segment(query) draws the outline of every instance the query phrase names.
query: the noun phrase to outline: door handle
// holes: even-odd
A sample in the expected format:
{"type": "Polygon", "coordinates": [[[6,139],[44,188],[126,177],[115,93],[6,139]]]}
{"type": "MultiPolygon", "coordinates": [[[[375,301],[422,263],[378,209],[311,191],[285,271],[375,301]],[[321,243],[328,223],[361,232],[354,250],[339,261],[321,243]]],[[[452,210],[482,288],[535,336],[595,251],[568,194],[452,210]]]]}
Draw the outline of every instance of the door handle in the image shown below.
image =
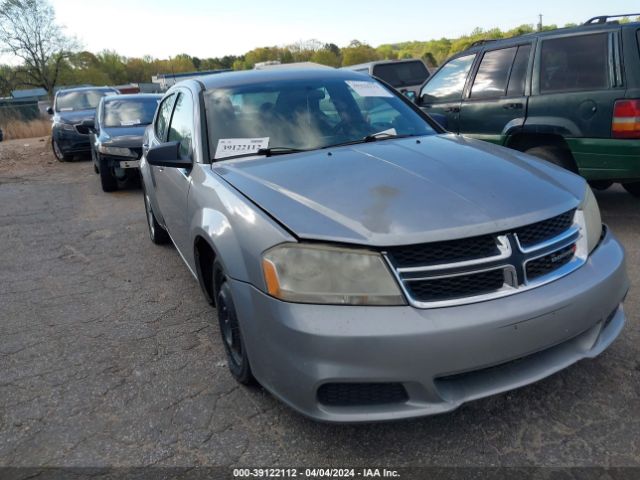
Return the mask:
{"type": "Polygon", "coordinates": [[[506,109],[521,109],[523,108],[523,104],[521,103],[510,103],[503,105],[503,108],[506,109]]]}
{"type": "Polygon", "coordinates": [[[458,106],[454,107],[447,107],[443,109],[444,112],[451,113],[456,113],[460,112],[460,107],[456,107],[458,106]]]}

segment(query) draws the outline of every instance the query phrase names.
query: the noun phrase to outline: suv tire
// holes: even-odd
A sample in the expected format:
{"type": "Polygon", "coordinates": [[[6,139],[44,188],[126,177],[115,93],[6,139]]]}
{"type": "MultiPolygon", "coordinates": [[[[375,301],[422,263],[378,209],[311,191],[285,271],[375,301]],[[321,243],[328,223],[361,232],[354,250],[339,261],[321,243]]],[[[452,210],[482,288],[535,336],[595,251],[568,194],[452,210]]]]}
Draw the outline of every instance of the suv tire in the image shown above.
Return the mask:
{"type": "Polygon", "coordinates": [[[545,146],[538,146],[530,148],[524,151],[524,153],[540,158],[561,167],[573,172],[574,173],[578,173],[571,155],[568,151],[560,147],[553,145],[549,145],[545,146]]]}
{"type": "Polygon", "coordinates": [[[118,189],[118,185],[117,180],[113,175],[105,160],[99,157],[98,156],[99,166],[99,174],[102,188],[104,192],[112,192],[118,189]]]}
{"type": "Polygon", "coordinates": [[[592,181],[588,181],[588,182],[592,189],[603,191],[607,189],[613,185],[613,182],[608,180],[590,180],[592,181]]]}
{"type": "Polygon", "coordinates": [[[255,383],[246,349],[230,287],[225,274],[220,264],[216,262],[213,267],[214,282],[217,315],[223,344],[225,349],[229,371],[238,382],[245,385],[249,385],[255,383]]]}
{"type": "Polygon", "coordinates": [[[640,182],[631,182],[629,183],[623,183],[623,186],[629,193],[638,198],[640,198],[640,182]]]}

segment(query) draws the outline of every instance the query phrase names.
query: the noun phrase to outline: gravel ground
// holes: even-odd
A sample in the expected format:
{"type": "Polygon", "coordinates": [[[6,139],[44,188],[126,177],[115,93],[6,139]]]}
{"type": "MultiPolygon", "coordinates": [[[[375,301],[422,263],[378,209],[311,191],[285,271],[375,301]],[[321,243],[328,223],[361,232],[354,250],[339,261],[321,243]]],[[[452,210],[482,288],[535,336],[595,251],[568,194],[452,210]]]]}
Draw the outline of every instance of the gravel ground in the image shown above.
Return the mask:
{"type": "Polygon", "coordinates": [[[626,246],[632,288],[626,303],[628,323],[620,338],[600,358],[582,362],[533,386],[466,405],[451,414],[394,423],[343,426],[313,423],[288,409],[259,388],[239,387],[228,373],[213,313],[174,248],[153,246],[148,239],[140,190],[133,187],[110,195],[102,192],[90,161],[57,163],[49,153],[48,138],[0,143],[0,462],[0,466],[190,466],[203,465],[284,466],[291,465],[380,466],[453,465],[476,466],[640,466],[640,307],[637,295],[640,277],[640,202],[617,187],[598,194],[605,220],[626,246]]]}

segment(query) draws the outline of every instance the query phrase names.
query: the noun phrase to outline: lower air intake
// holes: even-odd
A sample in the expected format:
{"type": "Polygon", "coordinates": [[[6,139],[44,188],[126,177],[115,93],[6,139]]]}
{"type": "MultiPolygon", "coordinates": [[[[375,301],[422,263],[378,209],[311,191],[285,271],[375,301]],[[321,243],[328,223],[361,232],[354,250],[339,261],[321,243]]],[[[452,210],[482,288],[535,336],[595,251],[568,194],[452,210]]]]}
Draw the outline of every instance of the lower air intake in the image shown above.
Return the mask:
{"type": "Polygon", "coordinates": [[[408,400],[408,396],[404,386],[400,383],[328,383],[321,386],[318,390],[317,395],[320,403],[329,406],[348,406],[381,405],[399,403],[403,403],[408,400]]]}

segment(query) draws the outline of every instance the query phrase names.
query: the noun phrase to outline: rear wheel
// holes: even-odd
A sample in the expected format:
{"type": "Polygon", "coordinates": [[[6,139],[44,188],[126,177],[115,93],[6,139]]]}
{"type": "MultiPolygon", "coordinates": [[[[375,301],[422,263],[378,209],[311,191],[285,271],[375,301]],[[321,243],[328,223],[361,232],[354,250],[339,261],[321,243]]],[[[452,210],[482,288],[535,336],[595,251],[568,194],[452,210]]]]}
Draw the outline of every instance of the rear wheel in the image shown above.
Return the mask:
{"type": "Polygon", "coordinates": [[[252,374],[246,349],[230,287],[225,275],[220,265],[216,263],[213,270],[217,280],[214,284],[216,289],[216,307],[220,331],[224,346],[227,358],[228,367],[232,375],[240,383],[245,384],[253,384],[255,380],[252,374]]]}
{"type": "Polygon", "coordinates": [[[630,183],[623,183],[623,187],[630,193],[634,196],[638,198],[640,198],[640,182],[634,182],[630,183]]]}
{"type": "Polygon", "coordinates": [[[578,173],[571,155],[566,149],[553,145],[549,145],[545,146],[538,146],[530,148],[524,151],[524,153],[537,157],[559,166],[575,173],[578,173]]]}
{"type": "Polygon", "coordinates": [[[118,189],[118,185],[117,180],[114,176],[106,161],[102,158],[98,158],[99,166],[99,173],[101,184],[103,191],[108,192],[112,192],[118,189]]]}
{"type": "Polygon", "coordinates": [[[592,180],[588,182],[589,184],[593,189],[603,191],[607,189],[614,184],[613,183],[612,181],[604,180],[592,180]]]}
{"type": "Polygon", "coordinates": [[[73,158],[72,155],[64,154],[58,143],[55,139],[52,139],[52,149],[55,157],[58,161],[63,162],[69,161],[73,158]]]}
{"type": "Polygon", "coordinates": [[[152,209],[150,200],[147,193],[143,189],[143,195],[150,239],[153,243],[158,245],[170,243],[170,238],[167,232],[157,221],[152,209]]]}

